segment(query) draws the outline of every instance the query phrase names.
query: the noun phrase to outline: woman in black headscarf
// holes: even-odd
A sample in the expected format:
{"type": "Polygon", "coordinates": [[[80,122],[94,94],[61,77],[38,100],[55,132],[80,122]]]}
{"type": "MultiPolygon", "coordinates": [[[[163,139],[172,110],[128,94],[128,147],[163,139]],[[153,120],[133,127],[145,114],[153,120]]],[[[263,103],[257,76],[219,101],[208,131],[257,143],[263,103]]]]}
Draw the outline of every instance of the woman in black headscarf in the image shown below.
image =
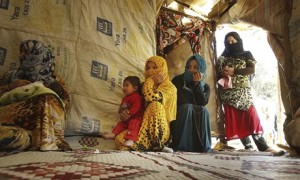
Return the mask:
{"type": "MultiPolygon", "coordinates": [[[[259,151],[265,151],[279,154],[267,145],[262,135],[263,133],[263,129],[260,123],[259,117],[253,103],[253,98],[251,93],[250,78],[254,73],[256,61],[250,51],[244,51],[243,42],[238,33],[234,32],[230,32],[225,37],[225,49],[221,56],[218,60],[216,69],[217,71],[217,76],[219,84],[219,94],[225,113],[225,122],[226,136],[227,140],[237,139],[240,138],[246,149],[252,149],[251,141],[248,136],[251,135],[259,151]]],[[[278,153],[282,155],[282,152],[278,153]]]]}

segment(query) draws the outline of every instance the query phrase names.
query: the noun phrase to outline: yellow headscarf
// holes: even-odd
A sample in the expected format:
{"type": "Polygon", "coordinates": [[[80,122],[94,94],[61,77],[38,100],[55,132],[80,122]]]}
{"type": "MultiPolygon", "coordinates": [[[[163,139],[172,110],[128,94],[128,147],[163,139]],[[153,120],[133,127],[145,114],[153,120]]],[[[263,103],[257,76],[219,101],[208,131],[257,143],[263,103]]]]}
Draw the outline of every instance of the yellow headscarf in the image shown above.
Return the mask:
{"type": "Polygon", "coordinates": [[[177,90],[176,88],[169,79],[168,70],[167,64],[165,59],[163,57],[157,56],[152,56],[146,61],[145,66],[145,74],[146,80],[143,87],[143,91],[144,97],[147,102],[157,101],[160,96],[161,93],[162,97],[162,103],[165,108],[166,114],[166,118],[169,122],[176,119],[176,115],[177,109],[176,105],[177,103],[177,90]],[[154,90],[154,83],[151,77],[152,76],[157,74],[161,74],[164,78],[163,82],[158,86],[156,90],[154,90]],[[146,70],[146,67],[148,62],[152,62],[156,64],[157,68],[158,69],[146,70]]]}
{"type": "Polygon", "coordinates": [[[145,65],[149,64],[148,63],[148,62],[152,62],[156,64],[157,68],[158,69],[152,70],[146,70],[146,65],[145,68],[145,77],[147,78],[160,73],[164,78],[165,79],[169,79],[168,70],[167,64],[165,59],[163,57],[159,56],[154,56],[150,57],[146,62],[145,65]]]}

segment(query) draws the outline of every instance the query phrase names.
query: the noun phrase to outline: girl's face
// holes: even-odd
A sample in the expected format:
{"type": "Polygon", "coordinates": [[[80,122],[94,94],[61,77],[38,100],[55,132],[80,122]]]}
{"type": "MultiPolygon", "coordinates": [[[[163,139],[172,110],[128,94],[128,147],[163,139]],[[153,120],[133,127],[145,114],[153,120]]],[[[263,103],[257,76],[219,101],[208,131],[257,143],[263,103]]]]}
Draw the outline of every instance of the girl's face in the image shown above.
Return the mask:
{"type": "Polygon", "coordinates": [[[198,72],[199,72],[197,61],[194,59],[192,59],[189,64],[188,69],[188,71],[192,73],[192,74],[198,72]]]}
{"type": "Polygon", "coordinates": [[[155,63],[150,61],[149,61],[146,66],[146,71],[150,70],[154,70],[158,68],[157,67],[155,63]]]}
{"type": "Polygon", "coordinates": [[[133,86],[129,80],[125,80],[123,83],[123,89],[122,89],[125,96],[129,95],[136,91],[137,91],[137,86],[133,86]]]}
{"type": "Polygon", "coordinates": [[[233,36],[229,36],[226,40],[227,44],[233,44],[237,43],[237,41],[233,36]]]}

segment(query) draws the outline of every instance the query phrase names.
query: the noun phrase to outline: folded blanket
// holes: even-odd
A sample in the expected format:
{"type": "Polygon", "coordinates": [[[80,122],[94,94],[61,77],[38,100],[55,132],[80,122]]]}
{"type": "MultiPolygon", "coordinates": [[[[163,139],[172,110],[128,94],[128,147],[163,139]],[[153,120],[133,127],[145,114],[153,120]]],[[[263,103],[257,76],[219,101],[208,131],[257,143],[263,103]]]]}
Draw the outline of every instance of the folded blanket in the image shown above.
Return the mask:
{"type": "Polygon", "coordinates": [[[52,94],[56,96],[61,102],[64,106],[64,104],[61,99],[54,91],[50,89],[45,87],[42,82],[35,82],[30,84],[16,88],[10,91],[3,94],[0,98],[0,106],[6,105],[11,103],[23,100],[28,99],[35,96],[43,94],[52,94]]]}

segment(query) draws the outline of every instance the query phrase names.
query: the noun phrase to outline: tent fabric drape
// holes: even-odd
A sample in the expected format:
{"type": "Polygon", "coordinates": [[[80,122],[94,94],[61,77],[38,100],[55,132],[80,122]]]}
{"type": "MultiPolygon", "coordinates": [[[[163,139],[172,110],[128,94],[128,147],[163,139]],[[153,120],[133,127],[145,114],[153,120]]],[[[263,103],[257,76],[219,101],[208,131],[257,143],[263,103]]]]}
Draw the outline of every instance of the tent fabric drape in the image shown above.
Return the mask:
{"type": "Polygon", "coordinates": [[[200,44],[201,38],[206,30],[209,30],[209,23],[205,22],[205,21],[198,17],[192,17],[186,16],[182,14],[176,13],[174,11],[163,8],[160,13],[157,19],[157,54],[163,55],[164,53],[163,49],[168,46],[171,45],[180,39],[184,35],[188,36],[188,39],[190,43],[191,48],[194,54],[199,53],[201,48],[200,44]],[[186,20],[188,22],[183,22],[186,20]]]}

